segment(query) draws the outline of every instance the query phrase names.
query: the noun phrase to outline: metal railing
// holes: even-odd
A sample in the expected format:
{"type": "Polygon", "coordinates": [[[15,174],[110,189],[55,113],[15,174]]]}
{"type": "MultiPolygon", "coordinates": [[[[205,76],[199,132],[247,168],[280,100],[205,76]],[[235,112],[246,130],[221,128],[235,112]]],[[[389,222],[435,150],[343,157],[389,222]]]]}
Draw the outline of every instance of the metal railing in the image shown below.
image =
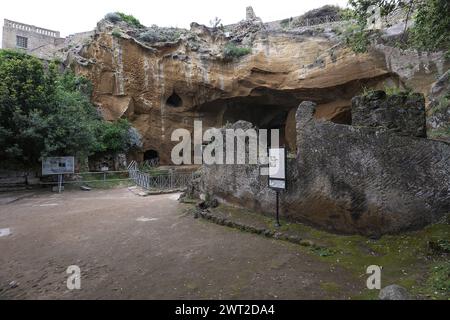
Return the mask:
{"type": "MultiPolygon", "coordinates": [[[[86,172],[64,175],[62,185],[67,185],[98,188],[122,186],[126,185],[130,186],[134,184],[147,190],[154,191],[169,191],[182,190],[188,187],[191,182],[199,176],[197,173],[182,173],[173,171],[168,173],[167,172],[161,173],[156,172],[152,173],[141,172],[137,161],[132,161],[125,171],[86,172]]],[[[54,177],[48,176],[45,180],[39,182],[40,185],[55,186],[58,184],[54,177]]]]}
{"type": "MultiPolygon", "coordinates": [[[[126,181],[131,181],[131,177],[129,175],[129,171],[106,171],[102,172],[84,172],[67,175],[64,176],[63,184],[74,185],[83,185],[96,184],[117,182],[126,181]]],[[[54,185],[56,182],[55,177],[47,177],[47,181],[40,181],[39,185],[54,185]]]]}
{"type": "Polygon", "coordinates": [[[198,177],[198,174],[194,173],[183,173],[173,172],[166,174],[154,174],[144,173],[138,170],[138,165],[134,160],[128,165],[129,174],[130,178],[134,181],[135,184],[147,190],[177,190],[186,188],[194,179],[198,177]]]}

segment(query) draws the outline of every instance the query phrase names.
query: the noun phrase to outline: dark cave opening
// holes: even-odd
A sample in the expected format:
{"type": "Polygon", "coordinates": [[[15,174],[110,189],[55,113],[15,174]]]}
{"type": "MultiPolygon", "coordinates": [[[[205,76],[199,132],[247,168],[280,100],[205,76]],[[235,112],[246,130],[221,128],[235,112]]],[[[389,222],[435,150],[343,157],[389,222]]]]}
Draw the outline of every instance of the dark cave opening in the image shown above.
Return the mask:
{"type": "Polygon", "coordinates": [[[157,151],[153,150],[147,150],[144,154],[144,161],[151,161],[158,160],[159,158],[159,153],[157,151]]]}
{"type": "MultiPolygon", "coordinates": [[[[205,126],[212,127],[222,127],[228,123],[233,123],[242,120],[252,123],[256,128],[269,130],[278,129],[280,134],[280,145],[289,147],[295,145],[295,134],[285,128],[288,126],[288,118],[289,112],[297,107],[301,101],[287,95],[280,94],[273,92],[269,95],[258,95],[215,100],[197,107],[197,109],[204,117],[206,124],[205,126]]],[[[270,145],[270,131],[268,135],[270,145]]]]}
{"type": "Polygon", "coordinates": [[[183,105],[183,101],[181,97],[175,92],[173,92],[171,96],[167,99],[166,103],[168,106],[176,108],[184,106],[183,105]]]}
{"type": "MultiPolygon", "coordinates": [[[[222,118],[223,124],[230,123],[234,123],[240,120],[251,122],[256,128],[271,130],[278,129],[280,134],[280,146],[286,146],[286,140],[289,139],[286,135],[286,130],[287,120],[290,108],[281,106],[250,104],[251,105],[246,105],[238,103],[236,104],[232,103],[227,106],[222,118]]],[[[268,132],[269,142],[270,145],[270,132],[268,132]]]]}
{"type": "Polygon", "coordinates": [[[332,118],[331,117],[330,121],[337,124],[351,125],[352,123],[352,118],[351,107],[349,107],[349,108],[342,111],[332,118]]]}

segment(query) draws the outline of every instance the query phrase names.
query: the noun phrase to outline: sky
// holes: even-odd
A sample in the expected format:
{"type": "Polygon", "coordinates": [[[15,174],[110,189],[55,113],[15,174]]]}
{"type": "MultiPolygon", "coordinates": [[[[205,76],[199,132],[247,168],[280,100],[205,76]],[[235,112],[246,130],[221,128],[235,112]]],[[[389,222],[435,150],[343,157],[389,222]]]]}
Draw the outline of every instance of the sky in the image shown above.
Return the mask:
{"type": "Polygon", "coordinates": [[[209,21],[216,17],[221,18],[223,24],[235,23],[245,18],[245,10],[247,6],[252,6],[257,16],[266,22],[300,15],[309,10],[328,4],[346,6],[348,0],[221,0],[118,0],[78,0],[74,1],[48,0],[24,0],[16,1],[0,1],[0,22],[3,27],[3,19],[8,19],[49,29],[59,31],[63,37],[74,33],[93,30],[98,22],[109,12],[118,11],[134,15],[145,25],[149,26],[155,24],[159,26],[188,28],[191,22],[209,25],[209,21]]]}

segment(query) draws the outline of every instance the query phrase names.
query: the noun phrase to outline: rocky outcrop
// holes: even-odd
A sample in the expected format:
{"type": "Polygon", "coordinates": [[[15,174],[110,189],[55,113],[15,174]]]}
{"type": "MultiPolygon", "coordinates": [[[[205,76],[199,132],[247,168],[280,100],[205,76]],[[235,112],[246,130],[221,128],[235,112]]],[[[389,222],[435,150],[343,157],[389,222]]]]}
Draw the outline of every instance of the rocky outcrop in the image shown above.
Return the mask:
{"type": "Polygon", "coordinates": [[[426,126],[425,99],[423,95],[419,94],[396,94],[387,96],[384,91],[375,91],[362,96],[355,97],[352,102],[352,125],[356,126],[380,128],[402,135],[421,137],[426,137],[426,126]]]}
{"type": "Polygon", "coordinates": [[[397,285],[390,285],[380,290],[379,297],[380,300],[410,300],[411,298],[409,294],[405,288],[397,285]]]}
{"type": "Polygon", "coordinates": [[[282,128],[284,139],[295,145],[295,134],[286,129],[288,112],[294,113],[300,101],[311,100],[317,103],[324,119],[338,118],[350,110],[351,98],[365,87],[383,87],[386,81],[397,81],[386,66],[384,56],[376,54],[356,55],[324,34],[298,34],[294,32],[268,32],[257,18],[243,21],[224,30],[193,24],[191,30],[157,32],[157,27],[139,30],[105,20],[100,22],[92,39],[76,50],[70,50],[67,61],[71,62],[76,72],[87,76],[94,84],[93,100],[107,120],[115,120],[122,117],[128,118],[143,137],[144,146],[142,151],[157,150],[163,164],[170,164],[170,154],[174,144],[171,140],[172,131],[181,127],[192,131],[194,118],[203,120],[205,128],[210,126],[219,127],[230,121],[246,120],[261,128],[282,128]],[[229,59],[224,59],[224,47],[228,45],[251,49],[249,54],[229,59]],[[171,103],[173,96],[178,103],[171,103]]]}
{"type": "Polygon", "coordinates": [[[175,129],[182,128],[192,131],[194,119],[203,120],[203,127],[220,127],[229,122],[245,119],[260,128],[279,128],[282,133],[282,140],[294,153],[296,145],[294,114],[300,102],[307,100],[317,103],[315,118],[348,125],[351,120],[351,99],[362,92],[365,88],[382,89],[386,87],[411,88],[428,96],[431,84],[450,66],[442,53],[421,53],[411,50],[400,50],[389,45],[389,40],[382,40],[373,45],[367,53],[356,54],[346,47],[342,34],[349,22],[296,29],[271,28],[269,24],[263,23],[249,7],[247,19],[230,26],[216,26],[212,28],[193,23],[190,30],[152,26],[148,28],[131,26],[124,22],[108,18],[100,21],[94,33],[90,34],[90,41],[71,42],[67,54],[66,63],[72,66],[78,74],[86,75],[94,84],[93,101],[98,107],[105,119],[113,121],[119,118],[127,118],[143,137],[143,147],[137,160],[142,160],[146,151],[158,154],[162,164],[171,164],[170,154],[175,143],[171,141],[171,134],[175,129]]]}
{"type": "Polygon", "coordinates": [[[433,84],[430,94],[430,104],[428,112],[427,124],[430,136],[434,138],[449,142],[450,142],[450,69],[445,74],[440,77],[437,82],[433,84]]]}
{"type": "MultiPolygon", "coordinates": [[[[297,142],[297,159],[289,159],[288,166],[289,176],[288,189],[281,197],[282,215],[288,220],[303,222],[332,231],[352,234],[356,233],[372,236],[419,228],[436,221],[450,210],[450,145],[442,142],[411,136],[403,136],[382,128],[360,127],[338,124],[314,119],[316,105],[311,102],[304,102],[299,106],[296,116],[297,142]]],[[[203,167],[202,191],[213,195],[222,201],[241,206],[264,213],[274,213],[275,195],[267,186],[267,178],[260,176],[259,165],[215,165],[203,167]]],[[[366,113],[377,112],[368,107],[366,113]]]]}

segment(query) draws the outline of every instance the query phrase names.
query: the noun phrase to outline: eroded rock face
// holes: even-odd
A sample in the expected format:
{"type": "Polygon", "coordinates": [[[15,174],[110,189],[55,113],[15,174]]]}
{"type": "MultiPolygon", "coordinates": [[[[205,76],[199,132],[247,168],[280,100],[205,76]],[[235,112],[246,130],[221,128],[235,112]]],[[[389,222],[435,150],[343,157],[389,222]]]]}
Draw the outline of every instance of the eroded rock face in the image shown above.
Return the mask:
{"type": "Polygon", "coordinates": [[[153,150],[158,151],[162,164],[170,164],[171,150],[176,143],[171,141],[171,133],[181,127],[192,131],[194,119],[203,120],[203,127],[220,127],[229,121],[246,120],[261,128],[278,128],[282,130],[284,140],[289,141],[289,145],[295,145],[295,134],[286,126],[289,113],[293,114],[299,103],[304,100],[311,100],[317,103],[323,118],[330,119],[350,110],[352,97],[362,90],[363,86],[371,87],[382,86],[385,81],[394,81],[385,63],[384,56],[376,53],[357,55],[323,35],[303,35],[294,33],[267,32],[260,21],[244,21],[230,29],[229,33],[194,24],[191,30],[179,34],[177,40],[158,42],[155,34],[148,43],[136,30],[127,30],[104,19],[99,25],[92,40],[81,49],[70,53],[69,58],[77,73],[85,75],[93,81],[94,87],[93,100],[107,120],[115,120],[122,117],[129,119],[143,137],[144,146],[142,151],[153,150]],[[229,60],[223,57],[223,47],[230,42],[251,48],[250,54],[229,60]],[[170,103],[175,95],[177,104],[170,103]]]}
{"type": "Polygon", "coordinates": [[[425,99],[422,94],[398,94],[387,96],[384,91],[374,91],[366,95],[355,97],[352,101],[352,126],[358,126],[380,128],[391,132],[395,132],[400,135],[420,137],[426,137],[426,126],[425,99]]]}
{"type": "MultiPolygon", "coordinates": [[[[171,134],[176,129],[183,128],[192,131],[194,120],[202,120],[204,129],[208,127],[220,127],[227,123],[242,120],[249,121],[259,128],[280,128],[283,142],[294,152],[296,147],[295,114],[297,106],[303,101],[314,101],[317,105],[314,117],[348,125],[351,121],[351,99],[362,92],[363,88],[382,89],[388,87],[411,88],[428,96],[431,85],[449,66],[442,53],[427,54],[400,50],[381,43],[374,45],[366,54],[356,54],[344,45],[336,26],[326,26],[322,28],[282,30],[270,28],[270,24],[264,23],[250,12],[249,18],[231,26],[210,28],[193,23],[190,30],[152,27],[148,28],[133,28],[122,22],[114,23],[105,19],[99,23],[89,42],[85,40],[68,50],[67,63],[72,65],[77,73],[86,75],[94,84],[93,101],[108,121],[127,117],[143,137],[144,146],[139,154],[141,160],[146,150],[157,152],[162,164],[171,164],[170,153],[176,142],[171,142],[171,134]],[[236,52],[236,56],[226,56],[224,48],[228,45],[250,50],[248,54],[236,52]]],[[[442,116],[437,113],[438,121],[431,120],[430,125],[441,121],[442,116]]]]}
{"type": "MultiPolygon", "coordinates": [[[[450,211],[450,145],[442,142],[410,136],[403,136],[381,128],[357,127],[316,120],[314,116],[316,105],[311,102],[304,102],[299,106],[296,116],[297,144],[297,159],[289,159],[288,166],[289,177],[287,190],[281,197],[282,215],[289,220],[303,222],[332,231],[351,234],[357,233],[372,236],[419,228],[436,221],[450,211]]],[[[222,201],[241,206],[267,214],[274,213],[275,195],[267,186],[267,177],[260,177],[259,165],[215,165],[202,167],[202,190],[213,195],[222,201]]]]}
{"type": "Polygon", "coordinates": [[[433,84],[430,94],[430,104],[428,112],[427,124],[430,136],[434,138],[449,142],[450,142],[450,70],[449,70],[441,76],[436,83],[433,84]]]}

